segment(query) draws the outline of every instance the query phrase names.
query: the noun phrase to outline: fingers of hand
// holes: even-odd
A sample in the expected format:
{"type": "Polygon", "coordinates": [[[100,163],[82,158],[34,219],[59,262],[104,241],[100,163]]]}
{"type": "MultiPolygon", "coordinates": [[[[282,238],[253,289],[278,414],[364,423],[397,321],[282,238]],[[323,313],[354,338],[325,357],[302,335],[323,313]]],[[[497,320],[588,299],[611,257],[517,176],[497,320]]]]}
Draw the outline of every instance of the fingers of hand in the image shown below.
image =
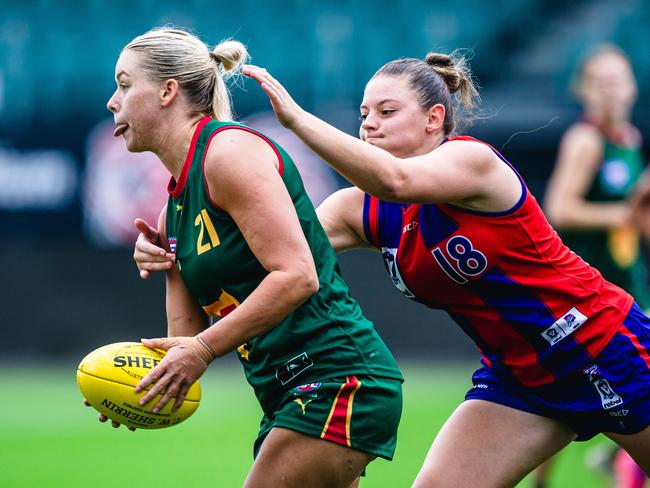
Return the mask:
{"type": "MultiPolygon", "coordinates": [[[[160,381],[164,375],[166,367],[165,359],[164,357],[160,364],[159,364],[153,369],[136,385],[135,389],[136,393],[138,393],[144,390],[149,386],[160,381]]],[[[146,396],[140,401],[140,405],[144,404],[142,400],[147,397],[146,396]]],[[[165,384],[161,386],[164,388],[165,384]]],[[[154,388],[150,389],[153,390],[154,388]]]]}
{"type": "MultiPolygon", "coordinates": [[[[179,343],[179,339],[175,338],[165,337],[167,338],[141,339],[141,341],[146,347],[159,349],[168,350],[179,343]]],[[[158,367],[151,370],[154,371],[168,359],[165,357],[158,367]]]]}
{"type": "MultiPolygon", "coordinates": [[[[166,391],[167,385],[172,381],[171,375],[164,374],[139,401],[139,405],[145,405],[155,398],[157,395],[161,394],[166,391]]],[[[136,392],[142,391],[143,388],[139,388],[147,378],[146,376],[136,387],[136,392]]],[[[160,409],[154,408],[153,411],[156,412],[160,409]]]]}
{"type": "Polygon", "coordinates": [[[143,237],[141,233],[136,242],[135,246],[134,259],[138,260],[138,258],[145,261],[156,260],[160,261],[164,260],[168,260],[171,256],[175,256],[171,253],[167,253],[167,251],[161,247],[143,237]]]}
{"type": "Polygon", "coordinates": [[[151,240],[157,242],[159,238],[159,234],[157,230],[151,226],[145,221],[137,217],[134,221],[135,228],[151,240]]]}
{"type": "Polygon", "coordinates": [[[175,411],[181,406],[191,385],[207,370],[207,364],[200,359],[190,348],[180,346],[171,348],[160,364],[146,376],[136,388],[136,392],[145,389],[140,386],[155,383],[138,404],[144,405],[153,400],[158,395],[162,395],[154,406],[152,410],[157,413],[173,398],[177,399],[172,407],[175,411]]]}
{"type": "Polygon", "coordinates": [[[181,388],[181,390],[176,400],[172,409],[174,412],[178,410],[182,405],[191,386],[191,384],[187,383],[185,383],[181,388]]]}
{"type": "Polygon", "coordinates": [[[179,381],[175,381],[168,386],[165,391],[160,400],[156,404],[152,410],[155,414],[164,407],[172,398],[176,398],[177,400],[174,405],[175,406],[180,399],[180,405],[184,399],[184,395],[181,400],[180,394],[183,390],[183,384],[179,381]]]}

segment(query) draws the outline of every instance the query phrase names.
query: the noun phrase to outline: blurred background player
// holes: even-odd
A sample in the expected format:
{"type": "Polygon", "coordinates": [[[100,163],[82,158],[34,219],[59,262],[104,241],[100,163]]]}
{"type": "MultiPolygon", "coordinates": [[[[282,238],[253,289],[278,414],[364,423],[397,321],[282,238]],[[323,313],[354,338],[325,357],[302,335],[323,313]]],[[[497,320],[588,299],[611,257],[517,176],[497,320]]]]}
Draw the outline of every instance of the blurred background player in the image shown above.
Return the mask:
{"type": "Polygon", "coordinates": [[[234,41],[222,42],[212,51],[198,38],[182,30],[159,28],[134,38],[122,51],[115,68],[117,88],[107,104],[115,119],[115,137],[123,137],[129,152],[153,151],[171,174],[168,204],[159,217],[158,231],[167,250],[177,254],[177,265],[166,274],[168,337],[142,341],[148,346],[167,350],[167,356],[136,386],[136,391],[147,391],[140,400],[141,406],[153,400],[155,412],[171,400],[178,409],[192,383],[202,375],[213,360],[235,349],[264,413],[254,448],[255,460],[244,486],[320,486],[348,488],[355,483],[367,464],[377,457],[392,458],[401,410],[401,374],[394,359],[350,295],[339,274],[336,259],[289,154],[257,130],[232,122],[229,91],[223,80],[248,57],[244,45],[234,41]]]}
{"type": "MultiPolygon", "coordinates": [[[[638,221],[634,218],[635,202],[643,199],[647,189],[638,186],[644,170],[640,133],[630,120],[637,93],[636,81],[629,60],[623,51],[612,45],[601,45],[592,50],[580,63],[574,81],[574,90],[583,110],[581,119],[569,128],[562,139],[556,164],[548,185],[545,201],[545,210],[550,222],[559,232],[566,245],[602,273],[604,278],[631,293],[641,308],[647,311],[650,306],[650,293],[648,289],[648,276],[638,221]]],[[[617,487],[641,487],[646,479],[643,473],[624,451],[620,450],[616,455],[614,466],[617,487]]],[[[541,488],[547,485],[551,460],[535,471],[536,487],[541,488]]]]}

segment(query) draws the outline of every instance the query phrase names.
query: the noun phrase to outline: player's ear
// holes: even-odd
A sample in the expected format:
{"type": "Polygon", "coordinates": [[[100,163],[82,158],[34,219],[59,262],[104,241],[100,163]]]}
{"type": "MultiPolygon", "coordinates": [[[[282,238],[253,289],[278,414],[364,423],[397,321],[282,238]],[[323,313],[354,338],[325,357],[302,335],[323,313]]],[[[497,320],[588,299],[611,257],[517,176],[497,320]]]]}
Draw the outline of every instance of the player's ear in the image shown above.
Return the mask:
{"type": "Polygon", "coordinates": [[[446,112],[444,105],[440,104],[435,104],[427,110],[427,115],[426,132],[435,132],[439,130],[443,127],[445,118],[446,112]]]}
{"type": "Polygon", "coordinates": [[[178,81],[172,78],[165,81],[161,86],[159,90],[159,97],[161,106],[165,107],[169,106],[172,102],[178,95],[179,90],[179,86],[178,81]]]}

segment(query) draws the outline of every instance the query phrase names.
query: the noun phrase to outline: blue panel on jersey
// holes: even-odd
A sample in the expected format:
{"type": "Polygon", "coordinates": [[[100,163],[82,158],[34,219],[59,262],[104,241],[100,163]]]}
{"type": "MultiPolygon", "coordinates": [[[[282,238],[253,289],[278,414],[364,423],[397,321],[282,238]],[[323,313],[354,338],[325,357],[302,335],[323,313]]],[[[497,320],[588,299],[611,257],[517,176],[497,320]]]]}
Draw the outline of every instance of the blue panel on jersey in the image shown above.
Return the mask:
{"type": "Polygon", "coordinates": [[[476,331],[474,327],[461,315],[452,312],[448,312],[450,316],[473,341],[481,350],[484,355],[491,361],[495,360],[500,361],[500,356],[498,356],[496,351],[492,351],[483,340],[481,336],[476,331]]]}
{"type": "Polygon", "coordinates": [[[422,204],[420,210],[420,221],[419,219],[420,230],[425,246],[430,249],[436,246],[441,242],[456,232],[460,226],[446,214],[439,209],[437,205],[431,204],[422,204]]]}
{"type": "Polygon", "coordinates": [[[380,200],[378,208],[378,233],[381,246],[391,248],[397,248],[400,242],[402,233],[402,214],[407,205],[380,200]]]}
{"type": "Polygon", "coordinates": [[[502,318],[513,330],[524,338],[538,354],[538,359],[541,365],[550,372],[562,377],[566,372],[580,368],[590,360],[583,347],[570,336],[552,345],[542,337],[541,333],[552,325],[557,320],[544,303],[525,286],[513,280],[502,272],[498,267],[493,267],[479,278],[464,285],[476,293],[498,313],[502,318]]]}

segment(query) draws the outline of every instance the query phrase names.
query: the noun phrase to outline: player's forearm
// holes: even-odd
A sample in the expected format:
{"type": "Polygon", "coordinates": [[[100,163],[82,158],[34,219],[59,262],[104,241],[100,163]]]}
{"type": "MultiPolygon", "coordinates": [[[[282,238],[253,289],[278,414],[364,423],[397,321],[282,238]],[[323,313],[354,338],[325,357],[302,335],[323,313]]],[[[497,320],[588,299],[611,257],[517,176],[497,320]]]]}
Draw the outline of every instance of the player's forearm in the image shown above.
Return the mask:
{"type": "Polygon", "coordinates": [[[292,131],[330,166],[355,185],[364,191],[381,198],[392,199],[396,183],[400,181],[401,171],[400,160],[386,151],[366,143],[339,130],[304,110],[291,127],[292,131]]]}
{"type": "Polygon", "coordinates": [[[180,273],[176,267],[166,273],[166,309],[168,337],[191,336],[195,336],[210,325],[210,321],[208,316],[196,301],[189,293],[183,284],[180,273]]]}
{"type": "Polygon", "coordinates": [[[318,281],[315,274],[272,271],[259,285],[235,310],[199,335],[207,343],[217,358],[245,343],[252,338],[262,335],[274,327],[318,290],[318,281]]]}
{"type": "Polygon", "coordinates": [[[591,230],[606,229],[619,226],[630,221],[630,210],[629,205],[622,203],[597,203],[578,202],[566,206],[562,209],[557,209],[551,215],[551,222],[557,230],[591,230]]]}

